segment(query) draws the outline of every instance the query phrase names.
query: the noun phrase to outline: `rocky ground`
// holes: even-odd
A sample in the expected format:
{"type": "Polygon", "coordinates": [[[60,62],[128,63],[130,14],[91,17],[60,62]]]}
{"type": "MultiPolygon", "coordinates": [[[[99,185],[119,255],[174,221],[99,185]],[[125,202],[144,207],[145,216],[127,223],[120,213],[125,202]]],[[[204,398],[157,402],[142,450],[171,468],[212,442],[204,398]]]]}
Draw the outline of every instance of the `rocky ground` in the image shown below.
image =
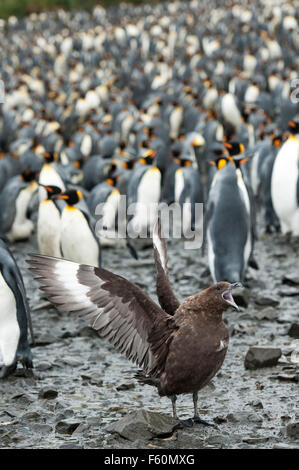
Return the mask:
{"type": "MultiPolygon", "coordinates": [[[[222,368],[210,385],[200,392],[200,416],[216,422],[216,428],[201,425],[173,431],[174,423],[171,417],[171,402],[166,398],[160,398],[152,387],[139,385],[133,377],[137,368],[116,352],[106,341],[99,338],[82,320],[68,314],[60,314],[52,307],[39,308],[44,301],[25,264],[26,252],[37,251],[34,237],[30,242],[16,244],[12,247],[23,273],[31,307],[36,343],[32,349],[34,360],[33,375],[26,377],[20,367],[14,376],[0,383],[0,448],[169,448],[182,449],[205,448],[299,448],[299,411],[298,404],[299,352],[298,315],[299,273],[298,260],[299,244],[295,241],[290,242],[280,235],[260,235],[255,251],[260,270],[248,272],[247,288],[238,300],[243,304],[240,313],[230,310],[225,313],[231,336],[228,353],[222,368]],[[248,355],[248,350],[256,346],[275,349],[252,350],[248,355]],[[276,364],[269,367],[255,368],[266,364],[276,364]]],[[[206,258],[202,258],[200,251],[183,250],[183,242],[170,242],[169,247],[169,262],[172,281],[178,296],[182,299],[211,283],[209,277],[204,277],[206,258]]],[[[106,249],[103,254],[103,265],[137,283],[155,298],[154,271],[151,248],[141,252],[139,261],[133,260],[125,249],[106,249]]],[[[185,395],[178,398],[178,413],[183,419],[193,415],[192,397],[185,395]]]]}

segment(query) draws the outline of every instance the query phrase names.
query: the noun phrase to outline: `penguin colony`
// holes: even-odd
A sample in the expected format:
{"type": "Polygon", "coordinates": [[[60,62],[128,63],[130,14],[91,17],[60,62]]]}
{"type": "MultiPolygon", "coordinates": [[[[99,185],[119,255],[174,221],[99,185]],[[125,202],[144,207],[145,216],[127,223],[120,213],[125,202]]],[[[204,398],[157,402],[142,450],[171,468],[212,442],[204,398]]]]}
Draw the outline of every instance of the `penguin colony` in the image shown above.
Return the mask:
{"type": "MultiPolygon", "coordinates": [[[[254,255],[254,243],[256,239],[256,214],[262,213],[265,231],[299,236],[299,93],[291,86],[299,68],[298,2],[254,1],[245,7],[233,2],[202,2],[194,0],[136,7],[124,5],[106,10],[98,6],[90,13],[83,11],[32,14],[23,19],[0,20],[1,54],[0,71],[5,87],[5,101],[0,107],[0,325],[1,378],[14,372],[18,360],[27,368],[33,367],[27,332],[30,314],[22,277],[12,254],[15,242],[37,235],[36,253],[101,268],[101,251],[118,242],[108,236],[113,229],[122,195],[126,196],[128,205],[139,201],[146,205],[154,202],[179,203],[183,206],[184,223],[194,228],[196,224],[194,208],[196,203],[204,203],[204,241],[212,282],[234,283],[245,280],[248,266],[258,268],[254,255]],[[103,228],[96,234],[96,206],[103,204],[103,228]]],[[[138,208],[126,221],[137,232],[153,224],[138,208]]],[[[137,258],[136,248],[127,239],[124,245],[137,258]]],[[[70,290],[75,268],[69,268],[70,290]]],[[[85,296],[86,288],[81,286],[78,292],[85,296]]]]}

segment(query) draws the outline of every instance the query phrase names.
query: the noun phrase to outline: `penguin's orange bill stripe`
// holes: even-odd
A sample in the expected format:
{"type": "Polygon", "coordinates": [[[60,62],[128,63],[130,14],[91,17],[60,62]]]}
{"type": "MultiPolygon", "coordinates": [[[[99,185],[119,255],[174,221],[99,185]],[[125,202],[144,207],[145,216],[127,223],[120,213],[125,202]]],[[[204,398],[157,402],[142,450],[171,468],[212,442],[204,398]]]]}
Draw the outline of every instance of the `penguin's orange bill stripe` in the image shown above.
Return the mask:
{"type": "Polygon", "coordinates": [[[231,149],[232,149],[232,145],[227,142],[223,142],[223,144],[226,148],[231,149]]]}
{"type": "Polygon", "coordinates": [[[238,162],[241,164],[243,164],[249,160],[249,157],[247,157],[242,159],[238,162]]]}
{"type": "Polygon", "coordinates": [[[293,128],[297,127],[296,126],[296,124],[294,122],[290,121],[288,121],[288,125],[293,128]]]}

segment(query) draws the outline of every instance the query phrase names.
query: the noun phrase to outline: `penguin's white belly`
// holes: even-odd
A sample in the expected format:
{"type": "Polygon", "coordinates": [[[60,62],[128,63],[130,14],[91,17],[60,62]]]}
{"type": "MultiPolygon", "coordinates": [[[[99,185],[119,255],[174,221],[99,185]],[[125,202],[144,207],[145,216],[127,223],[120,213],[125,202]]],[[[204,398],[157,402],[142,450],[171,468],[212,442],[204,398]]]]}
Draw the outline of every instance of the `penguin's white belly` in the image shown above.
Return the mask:
{"type": "Polygon", "coordinates": [[[28,186],[20,192],[16,200],[16,212],[14,221],[12,226],[10,230],[7,234],[8,239],[11,241],[22,240],[30,237],[31,233],[33,232],[34,226],[33,222],[27,218],[27,211],[33,192],[33,187],[28,186]]]}
{"type": "Polygon", "coordinates": [[[210,230],[208,227],[207,234],[208,254],[208,260],[210,272],[213,279],[213,282],[217,282],[215,272],[215,254],[213,246],[212,239],[210,234],[210,230]]]}
{"type": "Polygon", "coordinates": [[[157,205],[160,199],[161,187],[161,173],[157,167],[153,167],[145,172],[140,181],[137,192],[137,201],[135,213],[130,225],[134,234],[143,235],[146,239],[147,233],[147,227],[151,226],[154,222],[157,210],[157,205]]]}
{"type": "Polygon", "coordinates": [[[175,201],[178,202],[179,202],[181,194],[184,188],[184,178],[182,169],[179,168],[176,172],[175,175],[175,201]]]}
{"type": "Polygon", "coordinates": [[[20,329],[17,321],[16,302],[13,292],[7,284],[1,273],[0,274],[0,350],[3,363],[7,366],[11,365],[14,361],[20,335],[20,329]]]}
{"type": "MultiPolygon", "coordinates": [[[[250,201],[247,189],[243,179],[242,173],[240,169],[237,169],[236,172],[238,185],[241,197],[243,199],[245,206],[249,223],[250,223],[251,217],[251,212],[250,201]]],[[[248,262],[252,249],[252,241],[251,228],[249,225],[248,230],[247,239],[244,248],[244,271],[247,267],[248,262]]]]}
{"type": "Polygon", "coordinates": [[[241,116],[240,112],[236,104],[233,96],[229,93],[228,93],[223,97],[221,105],[221,111],[225,120],[230,123],[234,126],[236,130],[240,129],[242,123],[241,116]]]}
{"type": "Polygon", "coordinates": [[[83,215],[79,209],[66,207],[62,212],[61,223],[61,245],[62,253],[64,258],[78,263],[88,264],[94,266],[98,266],[99,262],[99,247],[84,215],[83,215]]]}
{"type": "Polygon", "coordinates": [[[101,246],[111,246],[115,245],[117,241],[115,229],[115,223],[119,205],[120,201],[120,193],[116,188],[109,195],[103,208],[103,215],[101,223],[102,227],[105,227],[105,230],[102,229],[99,234],[100,238],[101,246]]]}
{"type": "Polygon", "coordinates": [[[121,125],[121,131],[120,138],[121,136],[121,141],[127,142],[128,137],[130,130],[134,123],[134,119],[133,115],[129,114],[129,115],[125,117],[121,125]]]}
{"type": "Polygon", "coordinates": [[[295,236],[299,235],[299,211],[296,194],[297,190],[298,171],[299,151],[299,139],[295,138],[289,138],[279,151],[274,164],[271,183],[271,193],[273,206],[280,220],[282,231],[284,233],[291,231],[295,236]]]}
{"type": "Polygon", "coordinates": [[[60,224],[61,224],[59,211],[53,202],[49,200],[45,200],[40,203],[39,208],[37,226],[37,236],[40,255],[41,254],[49,256],[60,257],[62,256],[60,248],[60,224]]]}
{"type": "Polygon", "coordinates": [[[92,140],[90,135],[88,134],[86,134],[83,138],[80,146],[80,150],[84,157],[88,157],[90,155],[92,148],[92,140]]]}
{"type": "Polygon", "coordinates": [[[178,137],[181,124],[182,124],[183,118],[183,112],[182,108],[178,107],[171,113],[170,118],[169,124],[170,126],[170,132],[169,134],[171,138],[175,139],[178,137]]]}

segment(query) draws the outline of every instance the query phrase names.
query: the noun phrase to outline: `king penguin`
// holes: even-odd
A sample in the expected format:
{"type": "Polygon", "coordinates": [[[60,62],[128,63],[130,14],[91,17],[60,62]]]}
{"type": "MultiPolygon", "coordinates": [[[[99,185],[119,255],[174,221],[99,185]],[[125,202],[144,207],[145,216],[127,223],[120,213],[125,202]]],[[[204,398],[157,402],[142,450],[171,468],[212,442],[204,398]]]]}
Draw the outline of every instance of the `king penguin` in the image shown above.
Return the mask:
{"type": "Polygon", "coordinates": [[[27,170],[22,175],[11,178],[4,187],[1,193],[0,206],[0,231],[2,235],[12,242],[15,241],[28,239],[31,235],[34,229],[34,224],[27,216],[29,205],[34,194],[38,187],[37,183],[34,179],[36,175],[29,170],[27,170]]]}
{"type": "Polygon", "coordinates": [[[299,135],[299,115],[296,115],[289,123],[290,137],[284,142],[277,155],[273,166],[271,182],[271,195],[274,209],[280,221],[281,230],[283,234],[290,233],[294,236],[299,236],[299,135]]]}
{"type": "Polygon", "coordinates": [[[128,206],[128,215],[131,215],[132,217],[128,224],[128,230],[131,237],[135,238],[139,237],[147,239],[148,229],[153,223],[156,214],[154,205],[159,203],[161,194],[161,172],[155,164],[149,165],[144,164],[141,159],[142,164],[138,165],[134,169],[128,184],[127,198],[128,206]],[[130,204],[136,204],[133,206],[130,204]]]}
{"type": "Polygon", "coordinates": [[[62,254],[65,259],[79,263],[89,264],[97,267],[101,265],[101,254],[100,245],[94,231],[93,220],[87,208],[87,206],[83,208],[75,207],[83,198],[81,191],[75,189],[71,189],[55,197],[57,199],[63,199],[67,203],[62,212],[61,217],[61,248],[62,254]]]}
{"type": "Polygon", "coordinates": [[[52,198],[61,193],[61,189],[57,186],[43,186],[47,196],[40,201],[38,210],[37,229],[37,240],[40,254],[57,257],[62,257],[60,242],[61,208],[58,201],[52,198]]]}
{"type": "Polygon", "coordinates": [[[217,160],[217,166],[218,170],[214,176],[211,186],[208,199],[208,205],[206,217],[206,233],[208,245],[208,253],[209,267],[214,283],[223,280],[230,282],[236,282],[236,280],[244,280],[245,273],[252,250],[252,240],[250,203],[246,187],[242,178],[240,170],[236,171],[235,163],[231,163],[230,158],[222,157],[217,160]]]}
{"type": "Polygon", "coordinates": [[[25,289],[20,271],[12,254],[6,245],[4,241],[0,239],[0,348],[3,364],[0,370],[0,378],[4,378],[13,373],[19,360],[26,369],[33,368],[31,352],[28,341],[28,335],[27,322],[30,318],[29,306],[27,302],[25,289]]]}

